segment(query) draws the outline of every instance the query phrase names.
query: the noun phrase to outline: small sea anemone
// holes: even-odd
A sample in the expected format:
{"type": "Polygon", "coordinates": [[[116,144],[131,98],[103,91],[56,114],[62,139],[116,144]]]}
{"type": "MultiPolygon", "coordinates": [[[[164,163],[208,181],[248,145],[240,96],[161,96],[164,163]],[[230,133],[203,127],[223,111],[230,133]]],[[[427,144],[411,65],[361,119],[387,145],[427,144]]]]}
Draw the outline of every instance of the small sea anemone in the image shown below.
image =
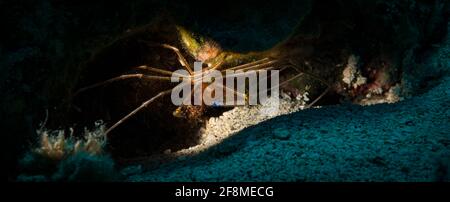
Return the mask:
{"type": "Polygon", "coordinates": [[[92,131],[85,129],[83,138],[76,140],[73,136],[73,131],[74,130],[70,129],[70,134],[66,135],[64,130],[58,130],[54,131],[43,129],[39,129],[37,133],[40,137],[39,147],[33,150],[33,152],[49,159],[56,160],[60,160],[76,153],[81,152],[85,152],[93,155],[97,155],[103,153],[103,148],[106,143],[106,138],[104,134],[105,130],[104,125],[100,122],[96,124],[96,129],[92,131]]]}
{"type": "Polygon", "coordinates": [[[77,139],[73,137],[73,130],[71,129],[68,135],[65,130],[49,130],[42,128],[36,131],[40,137],[37,148],[31,149],[20,162],[21,173],[18,177],[18,181],[58,181],[62,180],[67,181],[108,181],[117,179],[118,175],[115,173],[114,162],[110,156],[104,150],[106,142],[105,128],[102,122],[98,122],[95,129],[92,131],[85,129],[83,138],[77,139]]]}

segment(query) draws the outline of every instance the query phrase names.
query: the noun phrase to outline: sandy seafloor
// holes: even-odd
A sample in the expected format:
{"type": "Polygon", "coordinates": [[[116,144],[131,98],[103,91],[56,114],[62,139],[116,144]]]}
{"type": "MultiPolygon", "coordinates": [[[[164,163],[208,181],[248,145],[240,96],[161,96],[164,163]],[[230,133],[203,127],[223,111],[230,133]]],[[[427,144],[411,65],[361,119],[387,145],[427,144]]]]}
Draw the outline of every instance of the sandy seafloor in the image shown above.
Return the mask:
{"type": "MultiPolygon", "coordinates": [[[[174,161],[149,169],[138,166],[129,167],[123,170],[129,181],[339,181],[450,181],[450,75],[441,72],[438,79],[429,82],[429,87],[421,93],[396,103],[365,106],[345,104],[308,109],[277,117],[246,128],[230,136],[223,141],[196,155],[181,157],[174,161]]],[[[450,63],[447,39],[436,54],[433,62],[447,71],[450,63]]],[[[243,124],[244,119],[232,122],[243,124]]],[[[434,68],[436,64],[423,64],[434,68]]]]}

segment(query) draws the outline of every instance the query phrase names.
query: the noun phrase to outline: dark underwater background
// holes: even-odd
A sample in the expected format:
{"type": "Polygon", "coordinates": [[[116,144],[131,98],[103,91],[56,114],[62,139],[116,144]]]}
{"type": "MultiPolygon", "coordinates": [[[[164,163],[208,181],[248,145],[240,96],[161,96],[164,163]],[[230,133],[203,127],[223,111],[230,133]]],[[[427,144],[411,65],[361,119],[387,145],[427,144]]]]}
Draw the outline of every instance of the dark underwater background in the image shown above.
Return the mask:
{"type": "Polygon", "coordinates": [[[0,21],[2,29],[0,47],[0,97],[2,134],[7,138],[2,142],[9,181],[198,181],[449,181],[450,177],[450,39],[448,35],[449,2],[444,0],[344,1],[295,0],[287,1],[222,1],[140,0],[120,1],[9,0],[0,2],[0,21]],[[241,131],[217,145],[195,156],[175,159],[163,163],[147,165],[130,154],[121,156],[122,150],[116,148],[128,141],[124,135],[106,148],[106,154],[95,156],[84,154],[67,158],[57,163],[30,155],[29,151],[39,145],[39,137],[36,131],[46,119],[46,128],[67,130],[70,126],[82,131],[83,127],[94,128],[94,122],[79,120],[70,106],[70,96],[84,81],[88,62],[105,47],[126,36],[129,32],[163,18],[216,41],[225,50],[241,53],[267,50],[295,35],[306,40],[313,39],[312,45],[319,44],[317,50],[333,49],[339,49],[360,54],[367,65],[371,58],[393,57],[392,72],[404,87],[405,97],[397,103],[360,106],[330,96],[328,106],[298,112],[274,118],[241,131]]]}

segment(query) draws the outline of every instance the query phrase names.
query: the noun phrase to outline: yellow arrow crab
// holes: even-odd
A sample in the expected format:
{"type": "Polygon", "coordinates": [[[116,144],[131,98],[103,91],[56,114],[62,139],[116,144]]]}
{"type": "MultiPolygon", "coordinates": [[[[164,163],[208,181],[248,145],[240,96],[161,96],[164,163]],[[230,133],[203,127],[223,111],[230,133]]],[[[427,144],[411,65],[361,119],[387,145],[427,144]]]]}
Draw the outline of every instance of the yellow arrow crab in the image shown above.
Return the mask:
{"type": "MultiPolygon", "coordinates": [[[[144,60],[143,64],[137,64],[136,60],[123,65],[118,62],[102,62],[102,53],[98,54],[89,65],[93,69],[101,66],[105,68],[109,66],[128,66],[119,68],[126,71],[117,71],[116,75],[111,76],[102,81],[94,76],[92,80],[97,82],[86,82],[85,86],[77,89],[73,95],[74,99],[80,96],[86,97],[85,104],[81,107],[82,111],[96,110],[119,98],[118,91],[124,92],[131,97],[141,94],[132,92],[141,87],[134,86],[126,90],[111,90],[107,92],[114,95],[110,95],[107,101],[102,100],[99,107],[93,107],[91,98],[103,93],[93,93],[99,89],[109,89],[111,85],[118,86],[124,82],[136,81],[145,84],[148,93],[142,98],[133,99],[134,109],[124,113],[121,118],[116,119],[110,127],[106,131],[107,136],[118,127],[125,124],[133,117],[145,110],[151,110],[153,115],[159,118],[152,117],[152,122],[161,122],[162,128],[170,131],[172,123],[175,127],[179,123],[183,125],[188,124],[187,128],[193,127],[212,107],[203,104],[199,106],[189,105],[183,105],[176,107],[168,100],[169,95],[175,86],[170,80],[173,75],[183,77],[183,75],[176,75],[175,71],[181,69],[187,71],[193,89],[200,88],[203,92],[207,87],[209,83],[194,86],[195,81],[202,78],[205,73],[214,69],[224,74],[227,70],[242,71],[253,70],[257,72],[264,70],[280,70],[280,87],[303,76],[307,76],[316,80],[326,86],[326,90],[309,103],[307,107],[314,105],[318,100],[326,94],[330,86],[325,80],[306,71],[292,58],[282,56],[278,51],[279,47],[260,52],[236,53],[221,49],[220,45],[209,39],[197,36],[181,27],[177,26],[163,28],[150,26],[131,33],[111,45],[116,50],[124,46],[131,46],[130,51],[119,51],[121,56],[113,56],[113,60],[119,58],[132,58],[136,55],[147,55],[137,61],[144,60]],[[199,61],[205,64],[200,74],[193,71],[192,65],[195,61],[199,61]],[[150,33],[157,36],[150,39],[143,36],[150,33]],[[146,49],[138,54],[129,53],[140,49],[146,49]]],[[[245,92],[238,92],[234,89],[230,89],[235,95],[246,99],[249,95],[245,92]]],[[[108,110],[103,117],[112,117],[108,110]]],[[[182,129],[180,133],[188,133],[192,131],[182,129]]],[[[117,54],[106,49],[109,55],[117,54]]],[[[161,132],[165,135],[171,132],[161,132]]],[[[115,113],[114,117],[121,117],[115,113]]]]}

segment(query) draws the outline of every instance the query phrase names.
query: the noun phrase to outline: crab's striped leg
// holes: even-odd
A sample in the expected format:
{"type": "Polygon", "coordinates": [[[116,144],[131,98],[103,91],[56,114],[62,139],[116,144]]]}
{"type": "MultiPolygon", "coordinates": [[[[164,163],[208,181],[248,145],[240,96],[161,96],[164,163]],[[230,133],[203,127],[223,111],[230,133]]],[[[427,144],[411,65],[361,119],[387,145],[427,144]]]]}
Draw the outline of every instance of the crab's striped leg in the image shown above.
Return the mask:
{"type": "Polygon", "coordinates": [[[191,75],[195,73],[194,72],[189,64],[185,58],[181,53],[179,49],[173,46],[166,44],[164,44],[160,45],[164,48],[165,48],[169,49],[173,51],[177,54],[178,58],[178,59],[180,63],[191,75]]]}
{"type": "Polygon", "coordinates": [[[92,85],[85,87],[82,88],[75,92],[73,96],[75,96],[87,90],[88,90],[102,86],[118,81],[123,80],[136,78],[139,79],[159,80],[162,80],[171,81],[171,77],[159,76],[153,76],[141,74],[125,74],[127,75],[123,75],[116,77],[112,78],[102,82],[96,83],[92,85]]]}
{"type": "Polygon", "coordinates": [[[270,60],[269,58],[263,58],[263,59],[252,62],[237,66],[230,68],[226,69],[229,70],[238,70],[244,68],[245,68],[256,65],[261,63],[266,62],[270,60]]]}
{"type": "Polygon", "coordinates": [[[143,70],[151,72],[158,73],[168,76],[172,76],[172,75],[184,78],[189,76],[184,75],[174,72],[157,68],[151,67],[146,65],[142,65],[134,68],[136,69],[143,70]]]}
{"type": "Polygon", "coordinates": [[[179,49],[173,46],[166,44],[162,44],[154,43],[146,41],[140,40],[142,42],[148,45],[149,46],[156,47],[160,47],[165,48],[171,50],[177,54],[178,60],[183,67],[184,68],[189,72],[189,74],[193,75],[194,72],[193,71],[191,67],[185,58],[181,53],[179,49]]]}
{"type": "Polygon", "coordinates": [[[168,89],[170,90],[163,91],[159,93],[155,96],[148,100],[144,102],[138,107],[134,110],[121,119],[108,129],[105,132],[105,133],[106,138],[108,134],[117,127],[124,122],[133,116],[142,109],[146,107],[157,99],[167,94],[171,93],[172,89],[168,89]]]}

